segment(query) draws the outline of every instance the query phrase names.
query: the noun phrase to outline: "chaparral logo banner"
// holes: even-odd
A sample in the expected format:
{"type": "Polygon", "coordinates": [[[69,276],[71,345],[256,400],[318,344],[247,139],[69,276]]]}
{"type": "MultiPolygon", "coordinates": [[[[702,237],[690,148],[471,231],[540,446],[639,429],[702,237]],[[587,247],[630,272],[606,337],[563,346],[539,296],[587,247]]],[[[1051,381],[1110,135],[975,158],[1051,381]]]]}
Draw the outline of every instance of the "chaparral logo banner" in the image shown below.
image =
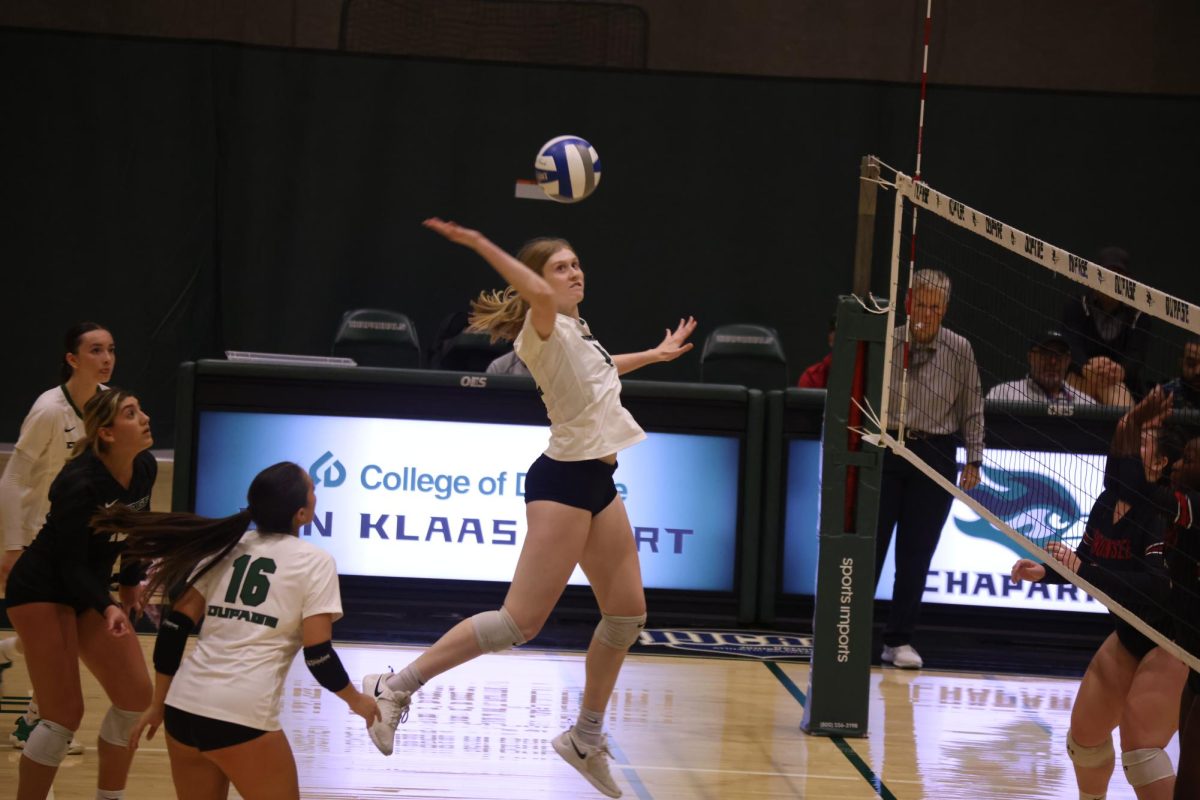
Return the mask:
{"type": "MultiPolygon", "coordinates": [[[[1062,540],[1074,546],[1081,540],[1091,506],[1102,490],[1106,456],[987,449],[979,486],[970,494],[1020,535],[1041,544],[1050,540],[1062,540]]],[[[924,602],[1010,608],[1033,608],[1104,613],[1105,607],[1071,584],[1014,583],[1009,576],[1016,559],[1030,556],[1026,550],[956,499],[951,507],[927,576],[924,602]]],[[[792,442],[789,449],[785,543],[784,592],[798,594],[814,594],[817,554],[819,443],[801,440],[792,442]]],[[[894,535],[875,597],[890,600],[894,583],[894,535]]],[[[960,464],[966,460],[965,450],[959,449],[957,455],[960,464]]]]}
{"type": "Polygon", "coordinates": [[[641,648],[665,648],[673,650],[692,652],[710,656],[717,655],[735,656],[766,660],[811,660],[813,638],[796,634],[764,631],[671,629],[646,629],[641,632],[637,645],[641,648]]]}

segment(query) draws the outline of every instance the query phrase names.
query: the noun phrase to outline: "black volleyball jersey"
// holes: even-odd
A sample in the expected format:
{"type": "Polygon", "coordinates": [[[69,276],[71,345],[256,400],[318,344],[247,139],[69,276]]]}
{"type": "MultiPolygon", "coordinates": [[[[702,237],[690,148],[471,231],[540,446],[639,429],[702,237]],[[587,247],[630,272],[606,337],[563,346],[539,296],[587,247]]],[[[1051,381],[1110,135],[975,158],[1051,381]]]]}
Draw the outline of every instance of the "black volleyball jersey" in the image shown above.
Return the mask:
{"type": "MultiPolygon", "coordinates": [[[[43,526],[26,551],[50,562],[63,579],[62,583],[73,596],[69,599],[81,606],[89,606],[101,612],[112,603],[109,582],[115,562],[124,548],[123,535],[96,534],[91,528],[90,520],[97,510],[120,503],[136,510],[149,510],[152,489],[157,473],[157,463],[149,450],[141,452],[135,458],[129,488],[122,487],[95,454],[88,450],[66,464],[50,486],[50,508],[43,526]]],[[[136,579],[125,579],[134,569],[123,573],[122,583],[137,583],[136,579]]]]}
{"type": "Polygon", "coordinates": [[[1171,587],[1171,605],[1176,621],[1176,638],[1187,643],[1188,648],[1194,652],[1200,652],[1200,522],[1195,515],[1200,509],[1200,492],[1182,488],[1151,484],[1145,481],[1140,458],[1124,459],[1119,476],[1122,489],[1129,497],[1140,497],[1158,513],[1165,523],[1164,554],[1171,587]]]}
{"type": "MultiPolygon", "coordinates": [[[[1079,575],[1121,604],[1156,624],[1163,615],[1168,583],[1164,559],[1164,520],[1156,507],[1141,493],[1127,492],[1120,476],[1127,458],[1110,456],[1106,465],[1103,490],[1093,504],[1088,516],[1084,534],[1075,551],[1080,559],[1079,575]],[[1129,506],[1125,513],[1114,522],[1115,510],[1123,499],[1129,506]]],[[[1046,582],[1059,583],[1065,580],[1048,568],[1046,582]]],[[[1142,485],[1153,486],[1145,481],[1143,472],[1142,485]]],[[[1136,460],[1137,468],[1141,471],[1141,461],[1136,460]]]]}

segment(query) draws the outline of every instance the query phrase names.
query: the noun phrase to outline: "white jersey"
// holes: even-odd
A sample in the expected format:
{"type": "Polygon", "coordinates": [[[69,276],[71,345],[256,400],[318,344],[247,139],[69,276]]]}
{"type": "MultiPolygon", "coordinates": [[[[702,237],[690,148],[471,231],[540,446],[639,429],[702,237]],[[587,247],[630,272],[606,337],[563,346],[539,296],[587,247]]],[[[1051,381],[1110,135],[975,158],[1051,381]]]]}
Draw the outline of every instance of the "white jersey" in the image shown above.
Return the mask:
{"type": "Polygon", "coordinates": [[[247,532],[228,555],[193,585],[205,598],[205,615],[196,648],[181,665],[170,686],[165,703],[183,711],[261,730],[278,730],[283,682],[302,643],[302,620],[308,617],[330,612],[336,621],[342,614],[336,564],[331,554],[293,535],[247,532]]]}
{"type": "Polygon", "coordinates": [[[524,325],[514,343],[514,350],[529,369],[539,388],[551,422],[551,438],[544,455],[559,461],[583,461],[613,454],[644,439],[646,435],[620,401],[621,381],[610,355],[595,341],[584,319],[558,314],[550,337],[543,341],[532,325],[531,316],[527,313],[524,325]]]}
{"type": "Polygon", "coordinates": [[[85,434],[81,416],[69,398],[64,384],[44,392],[38,397],[22,423],[18,440],[0,479],[0,529],[3,533],[4,550],[21,549],[29,545],[44,523],[49,507],[49,488],[72,452],[75,444],[85,434]]]}

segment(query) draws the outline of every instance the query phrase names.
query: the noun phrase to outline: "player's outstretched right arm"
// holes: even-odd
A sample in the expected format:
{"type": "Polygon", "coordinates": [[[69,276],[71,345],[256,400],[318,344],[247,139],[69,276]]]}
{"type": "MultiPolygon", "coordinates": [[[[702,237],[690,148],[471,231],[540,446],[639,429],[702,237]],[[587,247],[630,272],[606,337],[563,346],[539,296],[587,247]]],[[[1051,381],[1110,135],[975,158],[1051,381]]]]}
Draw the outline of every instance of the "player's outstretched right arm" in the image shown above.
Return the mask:
{"type": "Polygon", "coordinates": [[[553,330],[557,313],[555,297],[552,288],[544,278],[490,241],[480,232],[435,217],[424,220],[423,225],[450,241],[469,248],[478,254],[510,284],[530,306],[534,328],[543,339],[549,338],[553,330]]]}

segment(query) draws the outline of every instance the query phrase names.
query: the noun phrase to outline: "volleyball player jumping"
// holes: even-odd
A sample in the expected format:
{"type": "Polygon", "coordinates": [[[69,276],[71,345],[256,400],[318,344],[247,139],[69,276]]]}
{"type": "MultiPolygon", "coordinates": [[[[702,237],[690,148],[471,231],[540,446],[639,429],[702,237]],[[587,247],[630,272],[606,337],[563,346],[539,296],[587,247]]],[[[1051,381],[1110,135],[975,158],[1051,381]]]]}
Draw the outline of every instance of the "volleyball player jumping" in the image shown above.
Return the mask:
{"type": "Polygon", "coordinates": [[[586,680],[577,723],[553,740],[554,750],[599,790],[612,798],[622,795],[608,768],[609,753],[602,731],[604,713],[625,656],[645,624],[646,610],[638,556],[626,510],[613,482],[618,452],[644,439],[644,432],[620,403],[620,375],[653,363],[671,361],[693,348],[687,341],[697,325],[692,317],[681,321],[655,348],[638,353],[611,356],[595,339],[578,310],[584,296],[584,274],[572,246],[562,239],[535,239],[524,246],[515,259],[478,232],[436,218],[425,221],[425,227],[477,253],[510,284],[504,292],[486,293],[473,303],[471,329],[514,341],[514,348],[538,384],[552,425],[549,447],[528,470],[525,485],[527,533],[510,588],[501,609],[483,612],[459,623],[399,673],[364,676],[362,689],[377,696],[383,719],[371,727],[373,741],[385,755],[393,751],[396,728],[413,692],[440,673],[485,653],[504,651],[533,639],[541,629],[578,564],[588,578],[602,614],[586,655],[586,680]]]}

